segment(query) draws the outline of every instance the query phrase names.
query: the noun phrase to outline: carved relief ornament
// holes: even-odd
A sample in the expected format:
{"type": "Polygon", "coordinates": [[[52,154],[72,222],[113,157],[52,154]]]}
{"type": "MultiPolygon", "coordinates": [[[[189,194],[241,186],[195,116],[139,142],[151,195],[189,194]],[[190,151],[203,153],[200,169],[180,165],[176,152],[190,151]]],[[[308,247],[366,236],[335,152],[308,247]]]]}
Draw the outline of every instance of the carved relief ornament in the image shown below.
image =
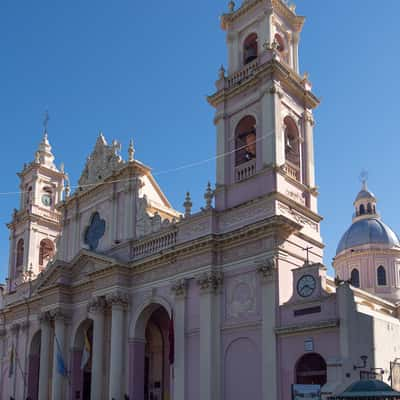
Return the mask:
{"type": "Polygon", "coordinates": [[[272,281],[275,277],[275,272],[277,269],[277,263],[275,258],[271,257],[263,260],[260,260],[256,261],[257,271],[260,275],[263,281],[265,282],[272,281]]]}
{"type": "Polygon", "coordinates": [[[100,297],[93,297],[88,303],[88,304],[87,308],[89,313],[97,313],[102,312],[105,310],[106,302],[104,298],[100,297]]]}
{"type": "Polygon", "coordinates": [[[197,278],[197,282],[202,292],[209,292],[216,293],[222,287],[223,281],[223,273],[219,271],[209,271],[201,275],[197,278]]]}
{"type": "Polygon", "coordinates": [[[107,305],[111,306],[112,307],[121,307],[125,308],[128,306],[129,302],[129,298],[127,294],[122,292],[117,291],[106,295],[106,299],[107,305]]]}
{"type": "Polygon", "coordinates": [[[171,289],[175,296],[175,297],[180,298],[185,298],[187,294],[187,288],[188,284],[187,279],[179,279],[172,285],[171,289]]]}

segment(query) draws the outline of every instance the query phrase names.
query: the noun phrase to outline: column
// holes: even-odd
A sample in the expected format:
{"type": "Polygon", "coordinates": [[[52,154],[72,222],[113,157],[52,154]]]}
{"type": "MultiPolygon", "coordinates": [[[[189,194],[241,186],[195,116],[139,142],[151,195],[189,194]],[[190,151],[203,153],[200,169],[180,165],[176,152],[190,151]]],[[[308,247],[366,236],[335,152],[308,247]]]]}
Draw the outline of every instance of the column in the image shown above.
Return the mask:
{"type": "Polygon", "coordinates": [[[303,115],[303,120],[305,132],[304,131],[305,136],[306,156],[306,183],[309,187],[314,188],[315,186],[315,174],[314,151],[313,130],[314,120],[312,115],[310,111],[305,111],[303,115]]]}
{"type": "Polygon", "coordinates": [[[125,309],[128,304],[128,299],[126,294],[118,292],[107,295],[107,302],[111,307],[112,312],[111,321],[111,346],[110,355],[109,388],[109,399],[119,400],[123,400],[123,375],[125,362],[124,357],[124,347],[126,335],[124,331],[124,317],[125,309]]]}
{"type": "Polygon", "coordinates": [[[299,37],[300,32],[293,32],[293,53],[294,65],[294,69],[298,74],[299,72],[299,59],[298,55],[299,37]]]}
{"type": "Polygon", "coordinates": [[[125,231],[124,239],[128,240],[133,238],[132,233],[132,228],[135,224],[133,222],[133,218],[132,207],[133,197],[132,193],[133,193],[132,187],[133,187],[132,181],[131,181],[134,177],[130,176],[128,181],[124,184],[125,200],[125,211],[123,214],[127,217],[125,218],[124,219],[124,233],[125,231]]]}
{"type": "Polygon", "coordinates": [[[47,311],[40,316],[41,335],[40,358],[39,383],[39,394],[38,398],[46,400],[49,398],[49,375],[50,367],[49,363],[50,353],[50,340],[51,336],[50,317],[47,311]]]}
{"type": "Polygon", "coordinates": [[[16,398],[16,380],[17,376],[20,372],[18,363],[20,358],[19,349],[19,342],[20,324],[16,323],[13,323],[10,329],[11,333],[11,350],[12,348],[14,353],[13,356],[14,360],[13,361],[13,372],[11,376],[9,376],[9,393],[12,397],[16,398]]]}
{"type": "Polygon", "coordinates": [[[173,400],[185,400],[185,373],[186,341],[185,333],[186,313],[187,279],[181,279],[173,285],[172,290],[175,295],[174,320],[174,333],[175,339],[174,344],[175,354],[174,366],[173,400]]]}
{"type": "Polygon", "coordinates": [[[274,257],[258,263],[257,269],[261,277],[262,321],[262,399],[278,399],[277,378],[277,344],[275,331],[276,321],[276,308],[277,310],[276,298],[277,294],[276,287],[278,283],[276,277],[277,273],[276,262],[274,257]]]}
{"type": "Polygon", "coordinates": [[[67,368],[67,360],[65,356],[65,321],[66,317],[61,310],[55,310],[53,314],[54,322],[54,329],[53,352],[53,367],[52,390],[52,399],[60,400],[66,396],[64,396],[66,391],[65,384],[67,377],[61,374],[59,370],[58,356],[59,352],[63,360],[66,368],[67,368]]]}
{"type": "Polygon", "coordinates": [[[104,340],[104,318],[105,302],[103,298],[95,297],[88,305],[89,316],[93,321],[92,359],[91,391],[91,400],[98,400],[103,398],[103,380],[104,340]]]}
{"type": "Polygon", "coordinates": [[[221,272],[214,271],[210,271],[199,277],[197,281],[200,288],[200,400],[220,400],[221,388],[221,370],[220,329],[220,294],[222,285],[223,277],[221,272]]]}
{"type": "Polygon", "coordinates": [[[279,94],[280,96],[279,88],[275,82],[272,82],[272,86],[265,90],[261,101],[262,113],[262,120],[260,138],[263,137],[262,142],[262,167],[271,166],[282,166],[285,162],[284,138],[279,111],[279,94]]]}
{"type": "MultiPolygon", "coordinates": [[[[4,325],[4,328],[0,329],[0,363],[1,371],[5,370],[4,369],[4,364],[7,359],[6,354],[6,345],[7,331],[4,325]]],[[[4,388],[6,383],[5,382],[5,377],[6,375],[2,373],[1,375],[0,373],[0,388],[4,388]]],[[[1,389],[0,391],[0,397],[1,395],[1,389]]]]}

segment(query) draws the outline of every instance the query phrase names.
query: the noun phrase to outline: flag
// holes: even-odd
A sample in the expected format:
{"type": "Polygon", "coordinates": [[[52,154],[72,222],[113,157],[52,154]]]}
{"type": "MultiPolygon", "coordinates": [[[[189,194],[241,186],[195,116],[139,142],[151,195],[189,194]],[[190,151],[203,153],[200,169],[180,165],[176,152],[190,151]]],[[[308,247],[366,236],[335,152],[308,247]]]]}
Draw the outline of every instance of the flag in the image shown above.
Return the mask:
{"type": "Polygon", "coordinates": [[[86,329],[84,336],[84,345],[81,362],[81,366],[80,367],[82,371],[86,366],[90,358],[91,351],[91,347],[89,339],[87,335],[87,331],[86,329]]]}
{"type": "Polygon", "coordinates": [[[14,344],[12,344],[12,347],[10,352],[9,367],[9,378],[11,378],[14,373],[14,361],[15,357],[14,350],[14,344]]]}
{"type": "Polygon", "coordinates": [[[65,376],[67,376],[68,375],[67,370],[62,354],[61,348],[58,340],[56,336],[55,337],[55,338],[57,346],[57,353],[56,357],[57,363],[57,371],[60,375],[65,376]]]}
{"type": "Polygon", "coordinates": [[[169,326],[169,361],[170,365],[173,365],[175,360],[175,345],[174,340],[175,342],[174,327],[174,318],[173,311],[172,313],[169,326]]]}

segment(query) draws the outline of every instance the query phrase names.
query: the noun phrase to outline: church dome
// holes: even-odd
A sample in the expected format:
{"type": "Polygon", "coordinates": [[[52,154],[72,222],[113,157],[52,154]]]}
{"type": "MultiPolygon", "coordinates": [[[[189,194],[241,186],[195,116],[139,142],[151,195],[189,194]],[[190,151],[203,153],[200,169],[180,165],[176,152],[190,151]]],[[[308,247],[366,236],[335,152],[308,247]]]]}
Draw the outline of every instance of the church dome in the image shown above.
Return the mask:
{"type": "Polygon", "coordinates": [[[355,201],[358,202],[356,201],[367,199],[375,199],[375,195],[372,192],[365,188],[366,189],[362,189],[358,194],[355,201]]]}
{"type": "Polygon", "coordinates": [[[345,250],[359,246],[369,244],[380,244],[389,247],[400,246],[399,240],[397,236],[390,227],[389,227],[378,218],[369,218],[363,219],[354,222],[342,237],[337,248],[336,254],[338,254],[345,250]]]}

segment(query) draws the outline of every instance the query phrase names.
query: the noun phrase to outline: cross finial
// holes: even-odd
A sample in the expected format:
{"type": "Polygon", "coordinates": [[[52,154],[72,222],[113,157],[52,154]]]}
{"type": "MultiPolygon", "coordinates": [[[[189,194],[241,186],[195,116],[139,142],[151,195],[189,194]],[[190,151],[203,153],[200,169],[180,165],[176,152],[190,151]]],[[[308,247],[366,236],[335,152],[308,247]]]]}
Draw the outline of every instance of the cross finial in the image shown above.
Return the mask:
{"type": "Polygon", "coordinates": [[[302,250],[306,251],[306,261],[305,265],[310,265],[309,253],[311,249],[312,251],[313,247],[307,247],[302,250]]]}
{"type": "Polygon", "coordinates": [[[48,123],[50,119],[49,114],[47,109],[45,112],[44,121],[43,119],[44,134],[47,134],[48,127],[48,123]]]}
{"type": "Polygon", "coordinates": [[[368,173],[369,172],[364,169],[363,169],[360,174],[360,181],[361,179],[363,189],[365,190],[367,189],[368,173]]]}

